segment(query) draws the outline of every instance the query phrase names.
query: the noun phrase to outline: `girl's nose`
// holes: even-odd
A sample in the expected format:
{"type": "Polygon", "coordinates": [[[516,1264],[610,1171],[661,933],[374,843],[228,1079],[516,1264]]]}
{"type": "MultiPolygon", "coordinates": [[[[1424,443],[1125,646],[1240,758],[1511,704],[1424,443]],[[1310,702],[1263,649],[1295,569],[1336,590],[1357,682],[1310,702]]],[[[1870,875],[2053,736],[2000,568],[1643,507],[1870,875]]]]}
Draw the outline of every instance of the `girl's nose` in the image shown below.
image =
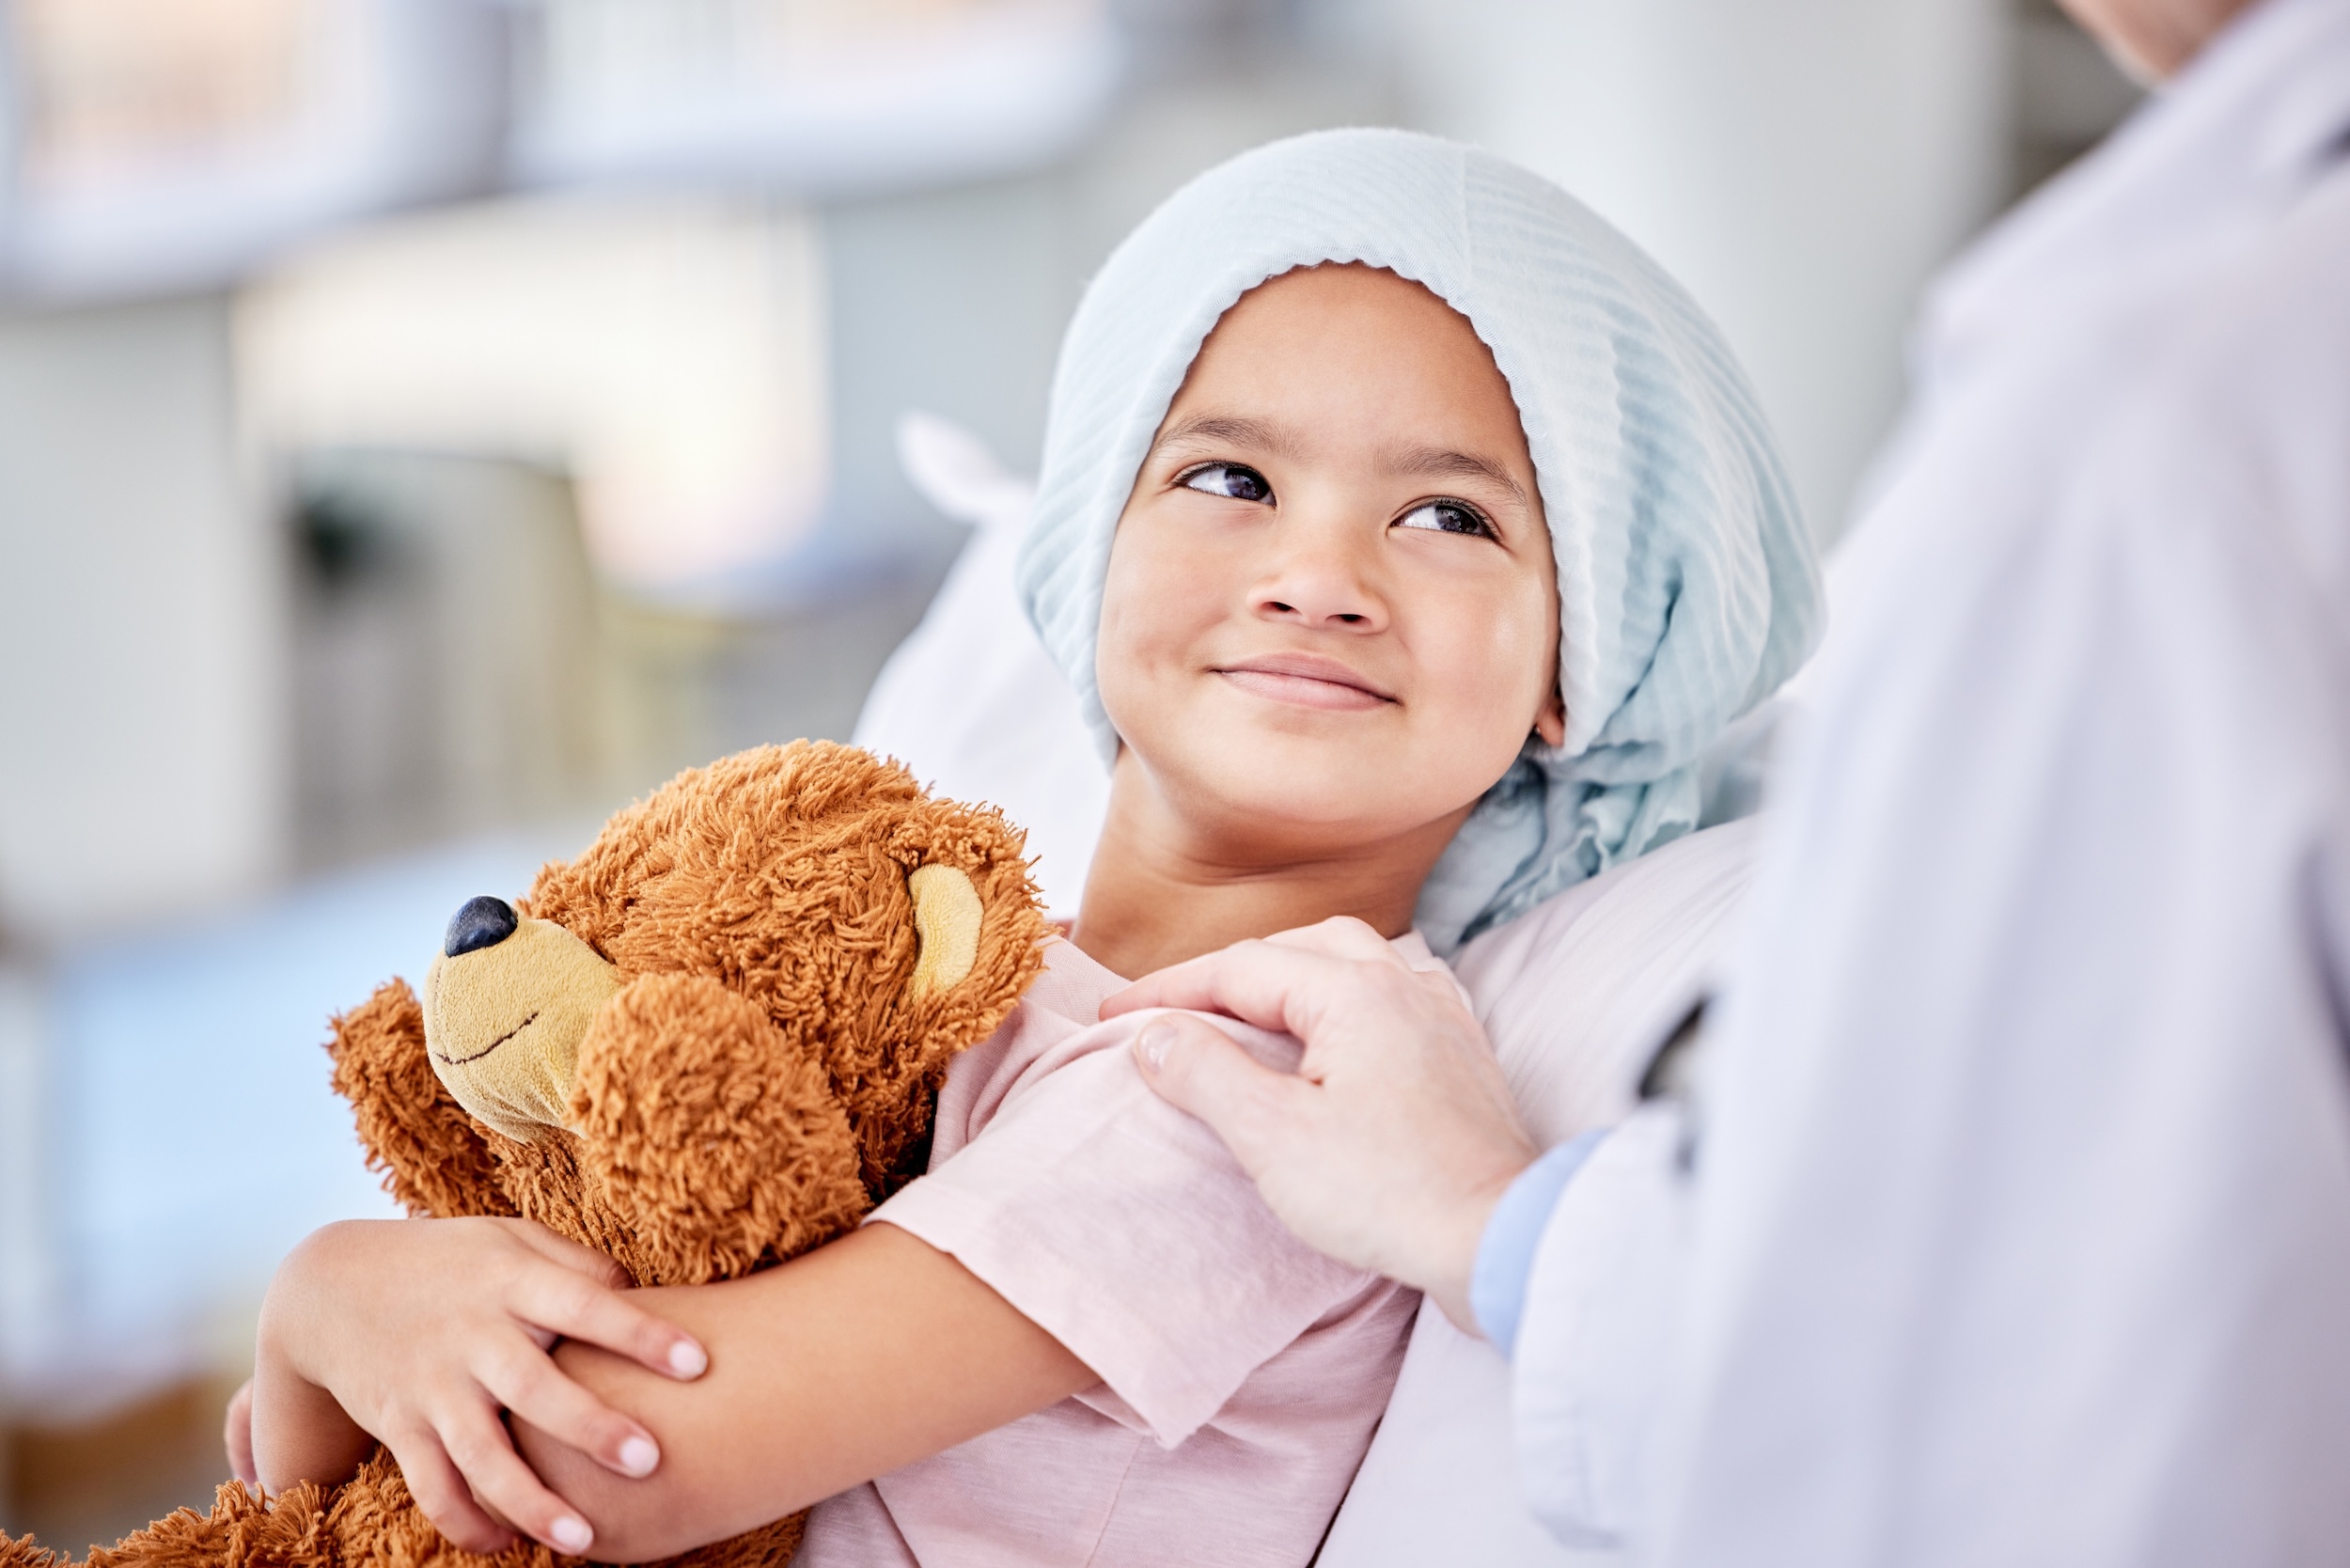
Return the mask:
{"type": "Polygon", "coordinates": [[[1283,520],[1278,557],[1255,588],[1256,610],[1259,616],[1321,629],[1371,632],[1385,629],[1389,616],[1386,599],[1374,585],[1374,568],[1358,527],[1292,517],[1283,520]]]}

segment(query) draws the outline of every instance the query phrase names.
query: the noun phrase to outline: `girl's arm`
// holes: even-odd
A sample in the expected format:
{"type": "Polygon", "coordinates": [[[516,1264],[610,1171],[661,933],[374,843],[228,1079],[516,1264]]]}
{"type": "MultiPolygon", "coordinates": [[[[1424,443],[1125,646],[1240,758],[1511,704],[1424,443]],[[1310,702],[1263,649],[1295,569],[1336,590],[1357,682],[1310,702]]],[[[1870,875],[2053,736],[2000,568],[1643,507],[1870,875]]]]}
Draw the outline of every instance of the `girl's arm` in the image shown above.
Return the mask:
{"type": "Polygon", "coordinates": [[[398,1460],[419,1506],[457,1545],[490,1553],[511,1542],[509,1525],[563,1552],[617,1561],[657,1558],[725,1537],[1051,1404],[1099,1381],[1075,1357],[950,1258],[887,1224],[869,1227],[781,1267],[735,1282],[654,1291],[621,1291],[611,1261],[525,1220],[460,1219],[351,1222],[316,1232],[282,1266],[263,1308],[253,1397],[252,1445],[263,1484],[275,1491],[300,1481],[342,1482],[380,1438],[398,1460]],[[517,1456],[502,1409],[529,1461],[517,1456]]]}
{"type": "Polygon", "coordinates": [[[649,1479],[627,1480],[519,1418],[513,1423],[519,1448],[536,1471],[591,1522],[598,1560],[634,1562],[664,1558],[744,1530],[1055,1403],[1100,1381],[1070,1352],[952,1258],[885,1222],[866,1228],[787,1264],[734,1282],[640,1293],[650,1307],[695,1334],[712,1355],[709,1373],[691,1385],[669,1381],[593,1345],[566,1343],[555,1361],[586,1390],[642,1422],[659,1442],[664,1463],[649,1479]]]}

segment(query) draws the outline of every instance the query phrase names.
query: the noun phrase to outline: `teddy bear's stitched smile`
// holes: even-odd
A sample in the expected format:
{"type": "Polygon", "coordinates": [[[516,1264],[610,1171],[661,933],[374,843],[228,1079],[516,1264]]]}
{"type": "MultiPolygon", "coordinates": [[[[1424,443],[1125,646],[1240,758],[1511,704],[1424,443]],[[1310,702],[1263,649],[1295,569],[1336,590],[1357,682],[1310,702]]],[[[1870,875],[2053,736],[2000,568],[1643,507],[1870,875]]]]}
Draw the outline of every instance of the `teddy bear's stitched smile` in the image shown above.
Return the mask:
{"type": "Polygon", "coordinates": [[[482,1050],[462,1058],[453,1058],[436,1051],[431,1054],[435,1059],[451,1066],[457,1066],[482,1059],[496,1050],[537,1021],[540,1013],[535,1010],[523,1022],[493,1041],[482,1050]]]}
{"type": "Polygon", "coordinates": [[[525,917],[503,941],[453,958],[436,955],[425,978],[426,1044],[431,1070],[466,1110],[507,1137],[528,1142],[566,1123],[578,1048],[600,1009],[620,989],[620,972],[571,931],[544,919],[525,917]]]}

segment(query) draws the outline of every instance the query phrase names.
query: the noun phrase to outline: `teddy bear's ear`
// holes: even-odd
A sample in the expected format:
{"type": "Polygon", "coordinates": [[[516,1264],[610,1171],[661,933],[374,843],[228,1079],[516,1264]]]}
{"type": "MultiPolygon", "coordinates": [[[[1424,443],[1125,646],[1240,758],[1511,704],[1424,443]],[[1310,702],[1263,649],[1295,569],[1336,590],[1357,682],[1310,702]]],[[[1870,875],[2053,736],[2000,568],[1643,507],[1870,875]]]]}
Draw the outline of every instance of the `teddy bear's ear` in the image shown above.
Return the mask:
{"type": "Polygon", "coordinates": [[[892,853],[913,863],[906,874],[896,972],[902,979],[872,995],[855,1027],[843,1032],[853,1047],[834,1052],[834,1078],[852,1086],[843,1095],[867,1154],[866,1178],[877,1193],[885,1193],[906,1179],[901,1157],[923,1141],[932,1117],[930,1090],[956,1052],[985,1040],[1001,1025],[1042,967],[1042,946],[1049,932],[1025,856],[1022,835],[995,810],[925,799],[904,808],[891,837],[892,853]]]}
{"type": "Polygon", "coordinates": [[[327,1047],[334,1061],[333,1087],[352,1103],[369,1167],[384,1170],[386,1189],[415,1215],[443,1217],[517,1213],[499,1181],[499,1166],[486,1140],[433,1073],[427,1054],[422,1008],[405,981],[396,979],[380,988],[365,1004],[333,1020],[334,1035],[327,1047]]]}

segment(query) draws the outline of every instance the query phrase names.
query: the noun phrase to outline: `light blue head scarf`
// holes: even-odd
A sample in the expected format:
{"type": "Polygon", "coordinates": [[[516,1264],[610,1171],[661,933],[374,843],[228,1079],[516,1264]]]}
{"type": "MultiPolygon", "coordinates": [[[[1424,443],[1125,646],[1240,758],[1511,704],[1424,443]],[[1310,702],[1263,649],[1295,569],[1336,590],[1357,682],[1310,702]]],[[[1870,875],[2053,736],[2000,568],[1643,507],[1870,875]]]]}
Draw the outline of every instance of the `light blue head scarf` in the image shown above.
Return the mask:
{"type": "Polygon", "coordinates": [[[1813,554],[1770,432],[1729,346],[1686,293],[1625,238],[1558,187],[1502,159],[1433,137],[1391,130],[1315,133],[1258,148],[1206,173],[1171,196],[1119,247],[1089,287],[1066,337],[1055,376],[1039,494],[1017,570],[1026,607],[1109,758],[1119,744],[1095,684],[1095,653],[1111,540],[1140,463],[1198,348],[1223,313],[1258,283],[1304,265],[1356,261],[1422,283],[1464,316],[1489,349],[1517,404],[1554,543],[1560,607],[1560,677],[1567,733],[1556,748],[1534,739],[1465,822],[1422,891],[1417,924],[1440,953],[1572,885],[1683,835],[1699,821],[1698,759],[1708,743],[1797,668],[1813,641],[1820,592],[1813,554]]]}

